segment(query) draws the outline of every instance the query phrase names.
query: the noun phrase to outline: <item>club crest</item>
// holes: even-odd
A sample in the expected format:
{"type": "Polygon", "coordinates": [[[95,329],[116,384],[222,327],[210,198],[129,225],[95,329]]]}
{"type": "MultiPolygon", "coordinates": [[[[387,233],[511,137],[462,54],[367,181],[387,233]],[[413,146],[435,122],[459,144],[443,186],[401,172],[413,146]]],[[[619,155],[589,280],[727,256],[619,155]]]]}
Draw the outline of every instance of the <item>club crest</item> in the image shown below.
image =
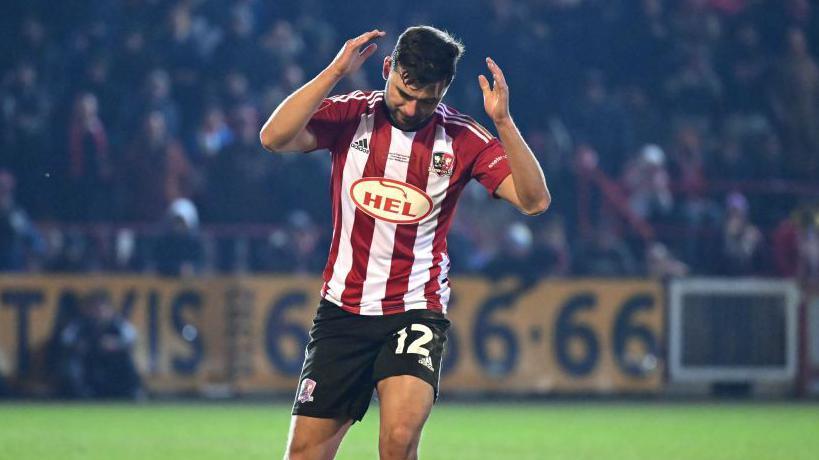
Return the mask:
{"type": "Polygon", "coordinates": [[[312,395],[316,387],[316,383],[313,379],[306,378],[302,381],[298,397],[298,400],[300,403],[311,402],[314,400],[312,395]]]}
{"type": "Polygon", "coordinates": [[[454,169],[455,158],[452,153],[444,152],[434,152],[432,155],[432,159],[430,167],[430,172],[433,172],[440,176],[452,176],[454,169]]]}

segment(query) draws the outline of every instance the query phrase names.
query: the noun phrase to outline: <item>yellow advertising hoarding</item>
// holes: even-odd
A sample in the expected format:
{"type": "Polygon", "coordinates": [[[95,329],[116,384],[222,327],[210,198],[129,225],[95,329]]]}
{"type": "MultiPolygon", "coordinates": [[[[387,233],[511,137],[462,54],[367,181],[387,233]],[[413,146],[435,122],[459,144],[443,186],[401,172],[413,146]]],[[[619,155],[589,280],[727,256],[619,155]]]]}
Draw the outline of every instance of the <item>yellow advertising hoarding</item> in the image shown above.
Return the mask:
{"type": "Polygon", "coordinates": [[[658,390],[662,382],[661,353],[664,310],[661,285],[652,282],[588,280],[584,281],[547,281],[528,288],[513,280],[493,284],[476,280],[461,280],[455,284],[449,317],[453,324],[452,335],[448,344],[449,353],[444,363],[443,388],[449,390],[520,392],[589,392],[614,393],[658,390]]]}
{"type": "MultiPolygon", "coordinates": [[[[0,281],[0,372],[23,381],[42,373],[48,343],[60,316],[87,290],[102,288],[109,291],[115,304],[140,332],[135,359],[150,388],[156,391],[197,391],[209,384],[226,385],[238,392],[295,391],[312,318],[317,306],[320,280],[312,277],[267,277],[211,278],[186,281],[141,277],[3,277],[0,281]]],[[[574,392],[624,393],[657,391],[661,388],[664,309],[661,284],[647,281],[558,280],[525,286],[513,279],[499,282],[462,278],[454,282],[449,316],[452,323],[442,370],[442,391],[527,393],[574,392]]]]}
{"type": "Polygon", "coordinates": [[[50,343],[69,317],[79,309],[83,296],[90,291],[101,289],[108,292],[115,306],[136,328],[139,336],[134,354],[137,365],[149,387],[158,391],[197,391],[205,382],[224,380],[226,335],[222,329],[224,309],[219,303],[226,282],[218,280],[195,280],[190,282],[146,277],[72,276],[58,277],[31,277],[3,276],[0,280],[0,349],[6,369],[0,371],[14,375],[23,382],[41,380],[46,376],[50,343]]]}

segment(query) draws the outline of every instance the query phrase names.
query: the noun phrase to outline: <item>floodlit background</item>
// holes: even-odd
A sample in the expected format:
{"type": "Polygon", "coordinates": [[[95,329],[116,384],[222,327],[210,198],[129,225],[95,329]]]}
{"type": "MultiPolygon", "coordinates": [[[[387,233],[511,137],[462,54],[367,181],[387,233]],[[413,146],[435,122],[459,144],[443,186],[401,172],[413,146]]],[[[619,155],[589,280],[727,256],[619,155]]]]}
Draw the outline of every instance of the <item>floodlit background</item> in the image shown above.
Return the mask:
{"type": "MultiPolygon", "coordinates": [[[[374,58],[333,92],[383,88],[379,65],[405,26],[427,23],[447,30],[464,41],[467,50],[445,102],[495,130],[484,113],[477,79],[490,55],[503,68],[510,86],[512,113],[544,169],[554,199],[547,214],[528,219],[473,184],[463,194],[447,244],[453,267],[452,327],[442,375],[442,396],[423,437],[423,458],[644,458],[795,459],[815,456],[819,368],[819,4],[809,0],[418,0],[414,2],[211,0],[0,1],[0,401],[0,458],[271,458],[282,453],[289,413],[330,241],[329,154],[280,155],[264,152],[257,137],[262,123],[281,100],[328,64],[346,39],[375,28],[387,31],[374,58]]],[[[341,449],[340,458],[372,458],[376,455],[377,413],[375,404],[341,449]]]]}

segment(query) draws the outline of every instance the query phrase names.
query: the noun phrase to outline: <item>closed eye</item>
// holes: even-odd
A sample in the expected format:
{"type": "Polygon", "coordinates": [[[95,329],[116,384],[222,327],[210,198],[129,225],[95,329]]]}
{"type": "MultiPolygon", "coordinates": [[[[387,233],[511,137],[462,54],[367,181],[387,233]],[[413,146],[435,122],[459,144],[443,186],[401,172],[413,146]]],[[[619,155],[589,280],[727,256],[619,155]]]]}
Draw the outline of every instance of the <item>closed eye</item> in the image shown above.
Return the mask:
{"type": "Polygon", "coordinates": [[[402,98],[408,101],[416,100],[420,103],[430,105],[438,103],[435,98],[431,98],[419,99],[412,96],[399,88],[395,87],[397,91],[402,98]]]}

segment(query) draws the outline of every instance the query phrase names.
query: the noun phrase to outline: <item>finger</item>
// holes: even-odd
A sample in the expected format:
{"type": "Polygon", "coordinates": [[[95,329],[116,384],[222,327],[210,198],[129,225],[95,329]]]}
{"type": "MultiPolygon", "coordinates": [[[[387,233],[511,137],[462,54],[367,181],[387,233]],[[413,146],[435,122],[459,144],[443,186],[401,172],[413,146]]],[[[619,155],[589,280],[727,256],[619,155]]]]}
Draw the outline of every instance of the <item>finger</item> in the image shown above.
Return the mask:
{"type": "Polygon", "coordinates": [[[487,79],[484,75],[479,75],[478,78],[480,87],[482,91],[485,95],[489,94],[492,90],[489,83],[487,79]]]}
{"type": "Polygon", "coordinates": [[[367,42],[367,41],[384,36],[386,33],[377,29],[371,30],[373,31],[366,32],[353,39],[353,41],[357,46],[367,42]]]}
{"type": "Polygon", "coordinates": [[[502,71],[495,61],[488,57],[486,59],[487,65],[491,72],[496,82],[501,84],[502,86],[506,85],[505,77],[502,71]]]}
{"type": "Polygon", "coordinates": [[[359,54],[362,59],[365,60],[368,58],[373,54],[374,54],[378,47],[379,46],[375,43],[371,43],[365,47],[359,54]]]}
{"type": "Polygon", "coordinates": [[[501,86],[505,86],[506,82],[505,77],[502,71],[496,63],[490,59],[488,59],[488,65],[492,74],[496,84],[500,84],[501,86]]]}

